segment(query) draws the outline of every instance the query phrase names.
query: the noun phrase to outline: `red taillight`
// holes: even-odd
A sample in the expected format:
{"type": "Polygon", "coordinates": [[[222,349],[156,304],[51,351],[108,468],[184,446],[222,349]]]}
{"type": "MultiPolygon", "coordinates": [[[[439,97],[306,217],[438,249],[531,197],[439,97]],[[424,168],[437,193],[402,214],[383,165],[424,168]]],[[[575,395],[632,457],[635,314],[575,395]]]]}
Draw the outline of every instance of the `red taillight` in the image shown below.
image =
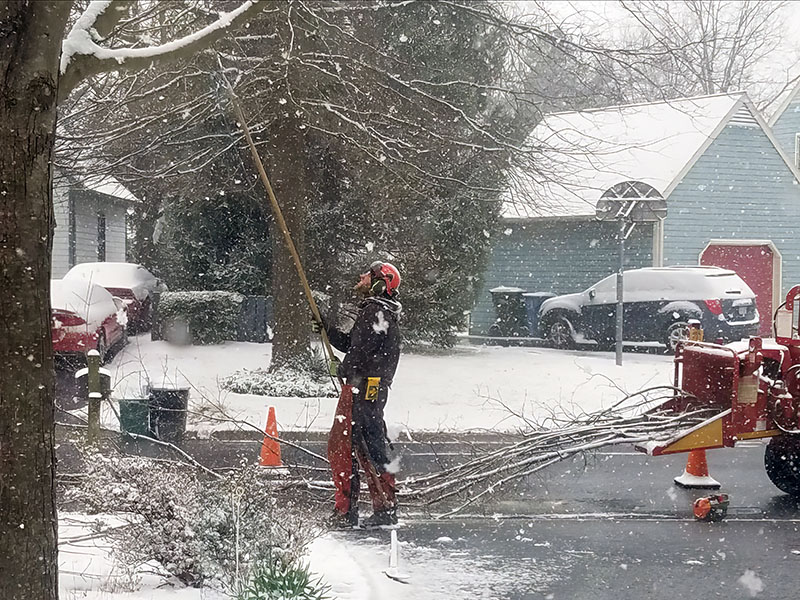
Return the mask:
{"type": "Polygon", "coordinates": [[[73,313],[61,311],[53,311],[52,315],[52,319],[64,327],[85,325],[86,321],[81,317],[73,313]]]}
{"type": "Polygon", "coordinates": [[[717,299],[706,299],[705,303],[710,312],[715,315],[721,315],[723,311],[722,308],[721,300],[717,299]]]}

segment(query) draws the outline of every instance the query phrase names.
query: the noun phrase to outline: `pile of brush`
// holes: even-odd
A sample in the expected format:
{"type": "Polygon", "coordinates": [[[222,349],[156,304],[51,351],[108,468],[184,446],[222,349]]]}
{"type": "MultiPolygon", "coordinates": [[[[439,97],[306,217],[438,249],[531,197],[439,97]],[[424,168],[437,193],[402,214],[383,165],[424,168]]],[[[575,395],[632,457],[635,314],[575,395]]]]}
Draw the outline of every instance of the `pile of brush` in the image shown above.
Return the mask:
{"type": "Polygon", "coordinates": [[[433,474],[409,478],[400,482],[400,491],[405,503],[429,508],[441,503],[448,508],[440,517],[452,515],[498,491],[507,485],[538,472],[560,461],[609,446],[639,444],[655,440],[666,440],[680,432],[701,423],[713,414],[713,410],[705,408],[678,413],[658,408],[665,401],[684,394],[681,390],[668,386],[659,386],[639,391],[624,398],[610,408],[596,413],[549,421],[541,426],[531,425],[530,429],[517,435],[518,440],[493,450],[479,453],[466,462],[433,474]]]}

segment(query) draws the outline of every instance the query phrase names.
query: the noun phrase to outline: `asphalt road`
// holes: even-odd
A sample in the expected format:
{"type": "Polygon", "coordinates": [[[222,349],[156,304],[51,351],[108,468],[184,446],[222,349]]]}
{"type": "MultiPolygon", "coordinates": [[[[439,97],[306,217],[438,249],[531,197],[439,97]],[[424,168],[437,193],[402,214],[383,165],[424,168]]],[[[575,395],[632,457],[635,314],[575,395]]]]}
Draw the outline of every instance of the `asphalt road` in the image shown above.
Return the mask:
{"type": "MultiPolygon", "coordinates": [[[[555,466],[546,475],[527,481],[509,497],[494,503],[483,517],[475,514],[447,520],[435,520],[407,509],[399,534],[404,543],[402,556],[404,567],[418,586],[414,597],[435,598],[558,599],[581,600],[743,598],[800,599],[800,506],[771,485],[763,470],[763,446],[753,443],[745,447],[709,452],[710,471],[732,499],[727,519],[720,523],[695,522],[690,514],[692,501],[705,492],[678,489],[671,479],[682,472],[686,455],[653,458],[626,451],[599,454],[586,465],[582,459],[555,466]],[[448,576],[448,572],[471,572],[471,577],[448,576]],[[430,578],[431,568],[441,575],[430,578]]],[[[389,532],[343,533],[356,544],[387,544],[389,532]]]]}

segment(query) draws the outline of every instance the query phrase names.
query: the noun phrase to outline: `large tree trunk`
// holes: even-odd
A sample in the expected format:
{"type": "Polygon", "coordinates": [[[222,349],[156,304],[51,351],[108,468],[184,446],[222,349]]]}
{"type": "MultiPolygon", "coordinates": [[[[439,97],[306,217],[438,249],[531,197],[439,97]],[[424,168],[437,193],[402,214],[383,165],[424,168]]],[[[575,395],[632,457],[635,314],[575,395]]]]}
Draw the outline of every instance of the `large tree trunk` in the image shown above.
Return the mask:
{"type": "MultiPolygon", "coordinates": [[[[279,369],[289,364],[296,364],[307,357],[310,328],[310,311],[292,258],[285,243],[283,234],[273,221],[271,235],[274,241],[272,271],[274,309],[276,328],[273,340],[271,370],[279,369]]],[[[280,116],[271,133],[270,146],[270,162],[272,183],[289,230],[299,254],[303,257],[305,221],[307,217],[307,187],[305,173],[305,140],[298,123],[289,113],[280,116]]]]}
{"type": "Polygon", "coordinates": [[[50,255],[53,221],[51,195],[51,158],[54,145],[60,45],[71,2],[15,1],[0,4],[0,95],[0,297],[0,599],[19,600],[57,600],[57,524],[55,498],[54,405],[54,382],[49,303],[50,255]]]}

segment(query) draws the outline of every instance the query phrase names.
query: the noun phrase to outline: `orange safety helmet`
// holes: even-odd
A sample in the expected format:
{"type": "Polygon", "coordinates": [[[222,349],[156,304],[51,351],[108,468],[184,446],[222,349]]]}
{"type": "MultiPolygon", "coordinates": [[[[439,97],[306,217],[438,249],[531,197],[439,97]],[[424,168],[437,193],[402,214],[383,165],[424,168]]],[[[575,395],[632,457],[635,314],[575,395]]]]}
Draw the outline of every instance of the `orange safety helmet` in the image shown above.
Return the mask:
{"type": "Polygon", "coordinates": [[[401,277],[397,268],[393,264],[377,261],[370,264],[370,274],[373,281],[372,290],[375,295],[378,295],[384,291],[390,296],[394,296],[401,282],[401,277]],[[382,285],[379,284],[376,290],[376,283],[382,282],[382,285]]]}

